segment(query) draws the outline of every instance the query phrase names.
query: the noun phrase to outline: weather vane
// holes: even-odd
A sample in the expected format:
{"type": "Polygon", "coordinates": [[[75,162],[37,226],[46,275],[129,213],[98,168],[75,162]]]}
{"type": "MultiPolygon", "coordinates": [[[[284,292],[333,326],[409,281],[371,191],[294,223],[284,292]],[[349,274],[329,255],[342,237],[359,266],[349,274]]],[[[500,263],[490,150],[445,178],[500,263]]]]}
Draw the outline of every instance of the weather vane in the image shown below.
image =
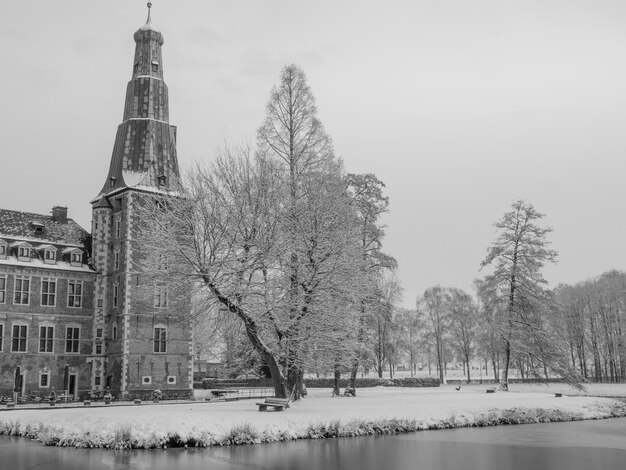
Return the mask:
{"type": "Polygon", "coordinates": [[[151,22],[151,18],[150,11],[151,13],[152,2],[149,1],[147,4],[148,10],[148,14],[147,23],[149,23],[151,22]]]}

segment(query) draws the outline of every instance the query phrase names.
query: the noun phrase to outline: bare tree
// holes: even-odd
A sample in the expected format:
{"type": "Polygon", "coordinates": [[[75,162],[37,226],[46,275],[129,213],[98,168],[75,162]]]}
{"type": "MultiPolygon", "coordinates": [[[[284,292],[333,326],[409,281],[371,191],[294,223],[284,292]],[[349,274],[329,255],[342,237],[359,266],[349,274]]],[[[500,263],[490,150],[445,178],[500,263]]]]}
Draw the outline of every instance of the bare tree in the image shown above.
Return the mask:
{"type": "MultiPolygon", "coordinates": [[[[547,234],[553,229],[540,227],[536,222],[544,217],[532,205],[524,201],[518,201],[512,204],[511,211],[505,213],[501,220],[495,224],[498,231],[497,238],[488,249],[487,254],[480,267],[493,266],[493,273],[485,278],[485,288],[491,291],[492,297],[503,307],[497,310],[505,315],[502,333],[504,345],[504,360],[501,384],[502,390],[508,390],[509,370],[511,363],[511,354],[514,343],[521,332],[529,333],[528,338],[538,340],[544,332],[536,321],[539,317],[535,315],[541,308],[548,306],[551,301],[545,287],[546,282],[540,271],[546,262],[556,262],[557,252],[548,248],[547,234]]],[[[518,347],[526,343],[517,340],[518,347]]],[[[546,357],[537,357],[544,362],[546,357]]]]}
{"type": "MultiPolygon", "coordinates": [[[[359,247],[362,270],[360,274],[364,281],[366,288],[362,291],[359,301],[359,321],[356,340],[356,349],[352,360],[348,385],[352,390],[356,390],[356,380],[358,369],[368,355],[368,338],[374,336],[385,336],[386,328],[377,321],[381,318],[376,316],[376,312],[380,313],[378,301],[375,290],[368,287],[380,282],[386,271],[393,270],[397,267],[396,260],[382,252],[382,240],[384,236],[384,228],[379,218],[388,210],[389,202],[388,197],[384,193],[385,184],[372,174],[347,174],[345,182],[351,198],[351,203],[357,214],[359,230],[359,247]],[[368,327],[375,327],[376,334],[372,331],[368,331],[368,327]]],[[[377,359],[380,360],[380,354],[376,354],[377,359]]]]}
{"type": "Polygon", "coordinates": [[[429,288],[425,291],[422,297],[417,299],[417,309],[423,315],[425,324],[429,331],[429,336],[433,344],[437,362],[437,366],[440,382],[444,382],[446,343],[448,339],[450,331],[450,298],[449,289],[438,286],[429,288]]]}
{"type": "Polygon", "coordinates": [[[471,383],[470,370],[470,360],[474,357],[475,349],[477,311],[475,303],[470,295],[459,289],[451,289],[449,298],[450,304],[450,322],[452,335],[451,341],[455,349],[462,359],[464,367],[467,371],[467,383],[471,383]]]}

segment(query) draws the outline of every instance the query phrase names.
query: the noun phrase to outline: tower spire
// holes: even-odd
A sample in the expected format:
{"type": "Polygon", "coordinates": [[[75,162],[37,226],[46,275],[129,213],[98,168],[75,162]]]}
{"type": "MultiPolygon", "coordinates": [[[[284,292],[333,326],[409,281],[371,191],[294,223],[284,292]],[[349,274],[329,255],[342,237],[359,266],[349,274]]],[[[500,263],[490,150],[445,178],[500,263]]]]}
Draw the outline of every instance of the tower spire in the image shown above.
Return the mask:
{"type": "Polygon", "coordinates": [[[149,1],[147,4],[148,10],[148,14],[146,22],[146,24],[151,24],[151,11],[152,3],[149,1]]]}

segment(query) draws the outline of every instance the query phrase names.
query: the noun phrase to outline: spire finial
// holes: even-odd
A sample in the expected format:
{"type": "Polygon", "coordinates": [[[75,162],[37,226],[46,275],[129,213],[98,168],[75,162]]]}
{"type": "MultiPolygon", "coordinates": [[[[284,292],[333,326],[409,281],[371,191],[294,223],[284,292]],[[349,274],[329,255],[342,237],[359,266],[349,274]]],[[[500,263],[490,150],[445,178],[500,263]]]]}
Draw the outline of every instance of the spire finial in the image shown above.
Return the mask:
{"type": "Polygon", "coordinates": [[[148,10],[148,15],[146,23],[149,24],[151,23],[151,10],[152,4],[149,0],[147,4],[148,10]]]}

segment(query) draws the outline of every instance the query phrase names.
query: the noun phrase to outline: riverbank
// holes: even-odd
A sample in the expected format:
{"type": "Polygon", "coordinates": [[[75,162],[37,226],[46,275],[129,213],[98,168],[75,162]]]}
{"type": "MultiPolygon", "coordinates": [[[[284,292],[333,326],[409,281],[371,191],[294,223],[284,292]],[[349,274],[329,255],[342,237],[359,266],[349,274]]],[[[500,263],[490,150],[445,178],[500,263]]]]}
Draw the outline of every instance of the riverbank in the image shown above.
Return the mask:
{"type": "Polygon", "coordinates": [[[360,389],[356,398],[332,397],[327,389],[312,389],[307,397],[283,412],[259,412],[254,400],[211,403],[191,403],[162,406],[113,407],[36,410],[13,410],[0,412],[0,434],[18,435],[38,440],[47,445],[116,448],[161,448],[167,446],[217,446],[281,441],[299,439],[370,435],[461,427],[599,419],[626,415],[626,404],[612,399],[588,397],[555,397],[553,393],[511,392],[485,393],[485,388],[463,388],[458,392],[452,388],[430,389],[378,388],[360,389]]]}

